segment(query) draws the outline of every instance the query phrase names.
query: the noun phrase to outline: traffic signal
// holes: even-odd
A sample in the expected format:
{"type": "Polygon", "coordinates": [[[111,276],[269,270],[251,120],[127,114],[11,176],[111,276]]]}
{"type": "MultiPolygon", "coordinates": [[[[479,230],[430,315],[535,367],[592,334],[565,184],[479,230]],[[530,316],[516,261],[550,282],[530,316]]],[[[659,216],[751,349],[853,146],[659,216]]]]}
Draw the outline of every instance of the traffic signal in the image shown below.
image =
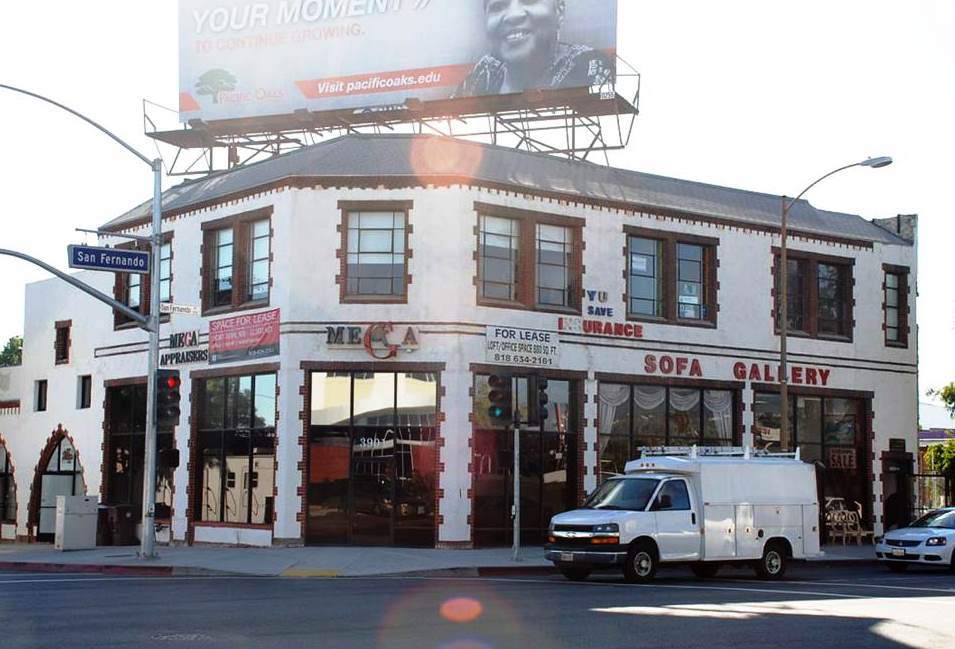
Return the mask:
{"type": "Polygon", "coordinates": [[[180,415],[180,404],[181,398],[180,391],[181,383],[180,372],[176,370],[169,370],[161,369],[157,371],[156,414],[157,426],[163,428],[175,427],[179,423],[180,415]]]}
{"type": "Polygon", "coordinates": [[[548,392],[548,382],[546,378],[542,377],[537,377],[537,408],[538,420],[541,426],[548,417],[548,392]]]}
{"type": "Polygon", "coordinates": [[[498,422],[506,425],[512,423],[513,417],[512,377],[510,373],[500,372],[489,376],[488,380],[489,390],[488,398],[491,405],[488,410],[488,414],[492,422],[498,422]]]}

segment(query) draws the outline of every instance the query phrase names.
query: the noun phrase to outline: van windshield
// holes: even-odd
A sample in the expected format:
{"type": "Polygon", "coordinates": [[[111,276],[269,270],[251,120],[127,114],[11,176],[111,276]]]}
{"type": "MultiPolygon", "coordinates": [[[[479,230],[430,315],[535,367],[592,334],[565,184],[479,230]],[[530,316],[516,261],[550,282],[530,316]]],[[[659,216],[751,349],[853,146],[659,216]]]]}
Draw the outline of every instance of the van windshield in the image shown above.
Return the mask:
{"type": "Polygon", "coordinates": [[[659,479],[639,478],[628,478],[626,479],[610,479],[603,483],[590,497],[584,505],[584,509],[644,511],[659,482],[659,479]]]}

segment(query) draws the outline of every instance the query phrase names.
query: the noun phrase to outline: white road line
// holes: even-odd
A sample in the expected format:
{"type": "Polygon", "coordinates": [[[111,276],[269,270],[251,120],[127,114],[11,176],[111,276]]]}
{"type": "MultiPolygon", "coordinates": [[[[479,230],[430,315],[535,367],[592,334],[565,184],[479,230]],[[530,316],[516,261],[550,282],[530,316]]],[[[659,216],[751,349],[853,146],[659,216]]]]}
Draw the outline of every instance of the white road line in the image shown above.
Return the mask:
{"type": "Polygon", "coordinates": [[[66,578],[30,579],[0,580],[0,584],[18,584],[55,583],[70,583],[117,581],[191,581],[214,580],[269,579],[278,579],[277,577],[239,576],[128,576],[117,576],[115,577],[78,577],[66,578]]]}
{"type": "MultiPolygon", "coordinates": [[[[763,588],[738,588],[722,586],[702,585],[686,585],[664,584],[657,582],[646,584],[612,583],[603,582],[575,582],[565,584],[567,586],[596,587],[600,586],[631,589],[641,588],[691,590],[705,590],[747,592],[770,594],[842,597],[849,599],[868,599],[870,596],[844,593],[792,590],[786,590],[763,588]]],[[[554,580],[532,579],[518,579],[499,577],[495,578],[478,578],[473,581],[512,583],[525,583],[548,584],[562,583],[554,580]]],[[[420,576],[406,578],[410,579],[432,581],[461,581],[461,578],[447,577],[428,577],[420,576]]],[[[369,577],[350,577],[346,579],[359,580],[374,579],[369,577]]]]}
{"type": "MultiPolygon", "coordinates": [[[[896,586],[880,584],[871,584],[859,582],[805,581],[787,580],[783,583],[788,583],[801,585],[832,586],[845,586],[863,588],[899,590],[903,590],[921,592],[932,592],[948,594],[955,594],[955,588],[931,588],[911,586],[896,586]]],[[[751,580],[745,580],[746,583],[755,583],[751,580]]]]}

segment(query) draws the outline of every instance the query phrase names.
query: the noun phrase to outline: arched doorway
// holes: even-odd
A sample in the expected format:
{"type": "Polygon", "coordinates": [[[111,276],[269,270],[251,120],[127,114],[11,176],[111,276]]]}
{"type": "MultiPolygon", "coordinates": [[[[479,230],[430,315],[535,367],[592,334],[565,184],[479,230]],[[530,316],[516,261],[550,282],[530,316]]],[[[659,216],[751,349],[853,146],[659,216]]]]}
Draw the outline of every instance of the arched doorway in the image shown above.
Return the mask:
{"type": "Polygon", "coordinates": [[[36,541],[49,542],[54,541],[57,496],[85,495],[85,485],[83,479],[83,470],[75,447],[72,441],[62,429],[58,429],[49,443],[41,458],[34,481],[31,503],[31,524],[36,526],[36,541]]]}

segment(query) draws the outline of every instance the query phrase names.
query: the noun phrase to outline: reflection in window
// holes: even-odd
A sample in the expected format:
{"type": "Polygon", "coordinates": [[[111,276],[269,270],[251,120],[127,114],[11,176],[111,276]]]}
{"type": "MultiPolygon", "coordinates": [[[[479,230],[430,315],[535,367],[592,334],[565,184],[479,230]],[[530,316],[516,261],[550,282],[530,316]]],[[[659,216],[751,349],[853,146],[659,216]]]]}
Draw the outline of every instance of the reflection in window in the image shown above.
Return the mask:
{"type": "Polygon", "coordinates": [[[261,374],[248,376],[208,379],[198,383],[200,413],[197,440],[197,453],[202,463],[197,496],[199,513],[197,519],[203,521],[255,524],[269,524],[273,521],[274,501],[276,374],[261,374]]]}
{"type": "Polygon", "coordinates": [[[818,268],[818,333],[823,334],[845,336],[848,332],[846,310],[847,279],[848,274],[845,266],[819,263],[818,268]]]}
{"type": "Polygon", "coordinates": [[[663,241],[629,236],[629,302],[628,309],[630,314],[660,317],[664,315],[662,264],[663,254],[663,241]]]}
{"type": "Polygon", "coordinates": [[[677,247],[678,301],[677,305],[679,318],[697,320],[703,319],[705,315],[703,308],[705,291],[704,282],[704,246],[679,243],[677,247]]]}
{"type": "Polygon", "coordinates": [[[482,298],[512,301],[517,301],[518,264],[520,233],[520,223],[514,219],[486,216],[480,216],[480,227],[479,257],[480,261],[480,294],[482,298]]]}
{"type": "Polygon", "coordinates": [[[232,301],[233,273],[233,251],[234,247],[233,240],[234,235],[232,227],[215,231],[215,261],[214,288],[214,302],[215,306],[231,305],[232,301]]]}
{"type": "Polygon", "coordinates": [[[571,307],[572,289],[571,274],[573,247],[573,231],[567,227],[537,224],[537,304],[542,306],[571,307]]]}
{"type": "Polygon", "coordinates": [[[266,300],[269,296],[270,233],[270,219],[255,221],[251,226],[250,249],[249,261],[248,300],[266,300]]]}
{"type": "Polygon", "coordinates": [[[171,302],[171,282],[172,274],[171,270],[172,246],[171,242],[164,242],[160,249],[160,259],[159,263],[160,281],[160,302],[171,302]]]}
{"type": "Polygon", "coordinates": [[[347,296],[381,296],[400,297],[405,295],[406,267],[405,250],[406,216],[404,212],[356,212],[347,214],[347,296]]]}

